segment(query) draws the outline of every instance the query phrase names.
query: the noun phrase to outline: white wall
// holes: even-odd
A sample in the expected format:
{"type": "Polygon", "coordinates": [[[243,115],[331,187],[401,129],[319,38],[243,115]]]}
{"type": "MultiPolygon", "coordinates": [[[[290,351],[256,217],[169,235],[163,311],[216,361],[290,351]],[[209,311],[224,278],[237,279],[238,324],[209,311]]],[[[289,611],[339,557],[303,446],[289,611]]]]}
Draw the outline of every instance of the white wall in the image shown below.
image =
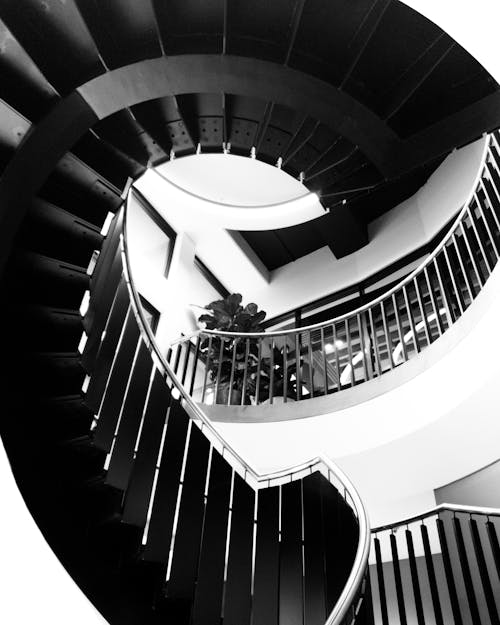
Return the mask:
{"type": "Polygon", "coordinates": [[[194,260],[196,251],[194,242],[186,232],[177,233],[167,278],[164,273],[167,252],[164,234],[145,212],[140,203],[134,198],[133,194],[129,194],[127,214],[127,234],[130,263],[133,280],[140,294],[148,300],[160,313],[160,318],[156,333],[157,344],[165,355],[167,351],[169,343],[179,337],[181,333],[189,333],[197,329],[196,319],[202,311],[191,308],[191,304],[202,306],[220,297],[216,291],[195,267],[194,260]]]}
{"type": "Polygon", "coordinates": [[[322,248],[310,254],[272,272],[270,283],[252,293],[253,298],[270,316],[274,316],[357,283],[430,241],[458,211],[467,199],[473,185],[483,158],[485,138],[454,152],[449,156],[416,194],[376,220],[369,227],[369,244],[343,259],[335,259],[328,248],[322,248]]]}
{"type": "MultiPolygon", "coordinates": [[[[496,331],[500,314],[500,269],[497,268],[481,293],[461,319],[435,345],[444,344],[451,333],[460,339],[454,346],[449,345],[440,359],[407,382],[377,397],[332,413],[300,420],[277,423],[214,424],[240,454],[262,471],[268,471],[301,462],[321,452],[337,461],[358,487],[370,513],[373,525],[386,524],[421,512],[435,506],[434,489],[479,469],[499,458],[500,422],[498,415],[498,382],[500,371],[500,333],[496,331]]],[[[310,410],[314,414],[314,400],[309,400],[310,410]]],[[[392,373],[387,373],[381,379],[389,379],[392,373]]]]}
{"type": "MultiPolygon", "coordinates": [[[[189,196],[174,188],[153,172],[149,171],[136,183],[137,187],[175,230],[186,233],[194,242],[197,254],[230,291],[241,292],[246,300],[254,301],[272,317],[283,313],[357,283],[428,242],[461,208],[472,188],[483,156],[486,139],[482,139],[451,154],[415,195],[374,221],[369,228],[369,244],[347,257],[337,260],[327,246],[269,273],[256,256],[248,251],[248,246],[241,247],[230,233],[214,222],[210,216],[195,210],[189,196]]],[[[256,165],[252,159],[241,159],[251,166],[256,165]]]]}
{"type": "Polygon", "coordinates": [[[491,507],[494,508],[500,508],[500,461],[497,461],[473,473],[439,488],[435,490],[436,503],[452,503],[464,505],[491,507]]]}

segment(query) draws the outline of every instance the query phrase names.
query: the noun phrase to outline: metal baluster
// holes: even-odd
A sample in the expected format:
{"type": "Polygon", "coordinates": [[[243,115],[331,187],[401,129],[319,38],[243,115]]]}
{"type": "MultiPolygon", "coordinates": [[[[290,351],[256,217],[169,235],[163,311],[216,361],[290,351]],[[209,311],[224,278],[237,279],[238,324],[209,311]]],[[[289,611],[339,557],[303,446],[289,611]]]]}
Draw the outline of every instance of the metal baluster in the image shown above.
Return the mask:
{"type": "Polygon", "coordinates": [[[217,370],[215,390],[214,403],[215,405],[217,402],[217,398],[219,389],[221,373],[224,345],[225,341],[225,337],[219,337],[220,343],[219,358],[219,362],[217,370]]]}
{"type": "Polygon", "coordinates": [[[472,252],[463,221],[461,221],[459,225],[462,232],[463,239],[465,244],[476,275],[478,282],[479,286],[482,286],[484,283],[482,276],[479,271],[476,260],[472,252]]]}
{"type": "Polygon", "coordinates": [[[199,359],[201,339],[199,335],[197,338],[194,356],[194,360],[193,365],[191,376],[191,380],[189,388],[189,393],[191,397],[194,391],[194,387],[196,375],[197,368],[199,359]]]}
{"type": "Polygon", "coordinates": [[[379,537],[375,537],[374,541],[376,561],[376,566],[378,582],[381,614],[383,625],[389,625],[387,602],[383,567],[379,537]]]}
{"type": "Polygon", "coordinates": [[[233,338],[233,343],[232,356],[230,376],[228,395],[227,401],[227,405],[231,405],[232,397],[232,393],[234,381],[236,365],[236,358],[237,348],[239,340],[238,338],[233,338]]]}
{"type": "Polygon", "coordinates": [[[470,300],[472,302],[475,296],[472,287],[468,273],[466,271],[465,266],[456,237],[455,232],[452,235],[452,240],[459,262],[461,270],[464,276],[465,283],[469,294],[470,300]]]}
{"type": "Polygon", "coordinates": [[[273,403],[274,381],[274,352],[275,342],[274,337],[271,340],[271,344],[270,367],[270,371],[269,394],[269,401],[271,405],[273,403]]]}
{"type": "Polygon", "coordinates": [[[435,316],[438,332],[441,337],[443,331],[441,326],[441,322],[440,315],[430,280],[427,267],[424,267],[424,271],[423,271],[425,279],[429,294],[432,309],[435,316]]]}
{"type": "Polygon", "coordinates": [[[288,337],[285,333],[284,337],[283,352],[283,393],[284,401],[286,404],[288,397],[288,337]]]}
{"type": "Polygon", "coordinates": [[[422,297],[420,289],[418,282],[418,278],[416,275],[413,279],[415,290],[420,311],[424,330],[428,346],[431,344],[431,336],[426,313],[425,308],[423,304],[422,297]]]}
{"type": "Polygon", "coordinates": [[[176,352],[173,369],[175,374],[177,374],[179,366],[182,348],[182,343],[178,342],[176,346],[176,352]]]}
{"type": "Polygon", "coordinates": [[[376,375],[379,377],[381,374],[381,361],[380,357],[376,326],[374,322],[373,315],[373,310],[371,306],[368,310],[369,319],[371,328],[372,340],[374,346],[375,360],[376,375]]]}
{"type": "Polygon", "coordinates": [[[189,339],[185,339],[185,351],[183,367],[182,375],[181,379],[181,383],[184,387],[187,374],[187,373],[189,361],[191,354],[191,343],[189,339]]]}
{"type": "Polygon", "coordinates": [[[241,405],[245,405],[246,393],[248,374],[248,363],[250,351],[250,338],[245,338],[245,349],[244,364],[243,379],[242,392],[241,401],[241,405]]]}
{"type": "Polygon", "coordinates": [[[364,326],[361,320],[361,314],[358,312],[357,317],[358,328],[360,339],[360,345],[362,353],[363,358],[364,378],[365,381],[368,381],[371,377],[369,369],[367,356],[366,351],[364,331],[364,326]]]}
{"type": "MultiPolygon", "coordinates": [[[[490,206],[490,210],[495,221],[498,230],[500,233],[500,223],[498,217],[494,208],[494,204],[491,197],[490,193],[487,188],[486,184],[484,182],[482,176],[480,179],[480,185],[482,188],[486,198],[487,198],[490,206]]],[[[500,195],[493,182],[494,181],[489,181],[494,190],[497,197],[497,201],[500,202],[500,195]]]]}
{"type": "Polygon", "coordinates": [[[447,243],[443,247],[443,251],[445,259],[446,264],[450,275],[454,291],[457,301],[460,312],[460,314],[463,314],[464,310],[461,299],[461,292],[458,287],[456,281],[454,273],[452,269],[447,247],[447,243]]]}
{"type": "Polygon", "coordinates": [[[408,359],[408,355],[404,339],[404,335],[399,313],[399,309],[396,298],[396,294],[394,292],[392,295],[392,300],[394,311],[397,329],[398,334],[400,342],[402,349],[403,360],[406,362],[408,359]]]}
{"type": "Polygon", "coordinates": [[[261,378],[262,356],[262,345],[263,339],[259,336],[258,341],[257,367],[256,381],[255,400],[256,404],[259,404],[259,400],[260,382],[261,378]]]}
{"type": "Polygon", "coordinates": [[[495,263],[492,265],[490,265],[490,272],[496,264],[496,260],[498,260],[499,256],[498,250],[495,241],[494,237],[487,219],[478,193],[474,193],[474,197],[476,201],[478,209],[484,223],[485,228],[488,235],[495,258],[495,263]]]}
{"type": "Polygon", "coordinates": [[[449,305],[444,287],[440,270],[437,261],[437,257],[434,257],[433,262],[437,277],[438,281],[438,285],[441,292],[441,296],[446,313],[448,327],[452,326],[452,319],[450,310],[449,305]]]}
{"type": "Polygon", "coordinates": [[[392,344],[388,330],[387,323],[387,319],[385,309],[384,301],[381,301],[380,303],[382,320],[383,324],[384,333],[386,341],[386,345],[390,369],[393,369],[394,366],[392,354],[392,344]]]}
{"type": "Polygon", "coordinates": [[[428,532],[426,525],[422,522],[421,527],[420,525],[422,541],[424,549],[424,554],[432,601],[436,625],[444,625],[444,623],[440,599],[440,594],[438,588],[435,571],[433,555],[431,551],[430,542],[428,532]]]}
{"type": "Polygon", "coordinates": [[[341,390],[340,375],[340,366],[338,350],[338,345],[336,331],[336,327],[335,322],[332,326],[332,337],[334,349],[337,379],[337,387],[339,392],[341,390]]]}
{"type": "Polygon", "coordinates": [[[328,370],[326,352],[325,348],[324,327],[320,327],[320,341],[321,349],[323,360],[324,385],[324,395],[328,395],[328,370]]]}
{"type": "Polygon", "coordinates": [[[497,186],[493,177],[493,172],[499,174],[498,169],[493,161],[493,157],[489,151],[489,155],[491,160],[487,161],[486,165],[490,179],[491,177],[490,183],[496,197],[500,204],[500,191],[497,186]]]}
{"type": "MultiPolygon", "coordinates": [[[[207,357],[207,361],[205,365],[205,369],[203,385],[202,391],[201,402],[204,402],[206,390],[208,374],[210,366],[213,338],[211,334],[208,340],[207,357]]],[[[214,401],[215,404],[215,398],[214,401]]]]}
{"type": "Polygon", "coordinates": [[[349,324],[349,319],[345,319],[344,323],[345,325],[346,338],[347,342],[349,362],[351,367],[350,386],[353,387],[356,381],[354,371],[353,356],[349,324]]]}
{"type": "Polygon", "coordinates": [[[390,537],[390,541],[392,560],[396,591],[396,595],[399,615],[400,625],[407,625],[406,611],[405,606],[404,594],[400,567],[400,563],[396,538],[395,534],[391,532],[390,537]]]}
{"type": "Polygon", "coordinates": [[[300,400],[302,396],[301,384],[300,365],[301,356],[300,353],[300,333],[296,331],[295,338],[295,348],[296,370],[296,378],[297,390],[296,394],[297,396],[297,400],[300,400]]]}
{"type": "Polygon", "coordinates": [[[486,269],[488,270],[488,274],[491,274],[492,266],[490,266],[490,262],[483,245],[481,237],[480,238],[475,219],[475,215],[474,206],[472,212],[469,204],[466,208],[466,213],[469,217],[471,224],[473,230],[482,256],[485,262],[486,269]]]}
{"type": "Polygon", "coordinates": [[[412,339],[417,353],[420,352],[420,345],[417,337],[417,333],[413,317],[413,314],[409,302],[408,294],[407,289],[407,285],[403,285],[402,289],[403,293],[404,300],[407,311],[408,318],[412,335],[412,339]]]}
{"type": "Polygon", "coordinates": [[[308,332],[308,346],[309,368],[309,374],[310,394],[311,399],[314,397],[313,376],[313,363],[312,340],[312,332],[310,329],[308,332]]]}

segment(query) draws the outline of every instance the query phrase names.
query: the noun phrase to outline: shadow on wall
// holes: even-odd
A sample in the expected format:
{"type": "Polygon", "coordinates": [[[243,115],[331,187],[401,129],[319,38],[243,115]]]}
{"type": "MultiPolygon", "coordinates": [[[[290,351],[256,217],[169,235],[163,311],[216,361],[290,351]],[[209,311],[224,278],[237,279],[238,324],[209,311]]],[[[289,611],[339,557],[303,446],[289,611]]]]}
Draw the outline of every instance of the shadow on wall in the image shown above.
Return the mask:
{"type": "Polygon", "coordinates": [[[498,460],[464,477],[439,488],[434,491],[437,504],[446,503],[500,508],[500,460],[498,460]]]}

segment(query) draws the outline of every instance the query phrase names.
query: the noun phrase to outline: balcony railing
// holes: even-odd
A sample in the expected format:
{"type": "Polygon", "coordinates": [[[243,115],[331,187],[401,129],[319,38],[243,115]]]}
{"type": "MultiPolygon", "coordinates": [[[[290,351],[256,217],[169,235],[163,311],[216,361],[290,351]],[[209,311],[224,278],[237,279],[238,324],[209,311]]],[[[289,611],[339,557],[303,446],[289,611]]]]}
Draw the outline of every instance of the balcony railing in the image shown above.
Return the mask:
{"type": "Polygon", "coordinates": [[[297,401],[339,392],[383,375],[416,356],[437,340],[464,314],[482,289],[497,264],[500,253],[500,154],[499,135],[496,131],[489,137],[482,163],[469,197],[442,241],[423,263],[389,291],[360,308],[326,322],[297,329],[260,333],[233,333],[204,330],[173,344],[168,356],[169,363],[187,391],[195,401],[207,404],[243,405],[297,401]]]}
{"type": "Polygon", "coordinates": [[[434,509],[403,521],[374,529],[372,542],[375,561],[370,573],[375,621],[387,625],[393,622],[443,625],[447,623],[500,623],[500,606],[496,601],[500,595],[500,510],[449,504],[442,504],[434,509]]]}

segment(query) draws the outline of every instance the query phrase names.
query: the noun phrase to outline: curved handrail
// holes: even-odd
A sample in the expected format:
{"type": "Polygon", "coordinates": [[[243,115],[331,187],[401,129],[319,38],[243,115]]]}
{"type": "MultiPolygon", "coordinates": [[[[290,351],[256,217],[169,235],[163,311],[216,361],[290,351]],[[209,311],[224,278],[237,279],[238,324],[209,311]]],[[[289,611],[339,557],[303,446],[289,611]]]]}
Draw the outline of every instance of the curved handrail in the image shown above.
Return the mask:
{"type": "Polygon", "coordinates": [[[324,625],[341,625],[346,614],[358,596],[366,574],[370,545],[370,527],[367,511],[356,489],[350,480],[338,466],[328,458],[318,456],[299,465],[268,473],[261,474],[239,455],[223,438],[200,407],[189,395],[158,347],[150,327],[145,318],[137,290],[132,279],[127,246],[127,205],[125,202],[122,232],[120,236],[120,242],[124,277],[129,291],[131,306],[144,341],[151,353],[158,369],[162,374],[165,380],[173,385],[181,397],[184,406],[192,418],[201,420],[201,429],[215,446],[219,445],[221,454],[246,481],[250,480],[256,488],[265,487],[287,478],[292,481],[316,470],[321,471],[331,483],[338,482],[344,490],[346,502],[348,494],[359,525],[358,543],[351,572],[339,598],[324,625]]]}
{"type": "Polygon", "coordinates": [[[409,274],[386,292],[367,303],[349,312],[331,319],[327,321],[296,328],[259,333],[248,333],[228,332],[213,330],[202,330],[202,332],[208,335],[246,338],[253,337],[257,338],[263,336],[267,337],[301,333],[328,327],[334,323],[339,322],[367,311],[370,308],[386,299],[398,291],[404,286],[412,281],[414,277],[421,273],[423,269],[431,264],[437,255],[447,243],[466,213],[468,205],[472,201],[485,167],[485,161],[487,156],[489,145],[485,144],[481,161],[483,161],[474,179],[471,192],[448,231],[432,253],[428,256],[409,274]]]}
{"type": "MultiPolygon", "coordinates": [[[[298,328],[265,332],[236,332],[203,330],[174,342],[172,346],[179,353],[183,349],[187,367],[193,342],[197,341],[195,361],[199,359],[211,375],[196,390],[198,400],[205,403],[247,404],[273,400],[278,394],[285,401],[303,399],[339,391],[380,376],[419,353],[450,328],[469,306],[484,286],[500,257],[500,144],[494,132],[484,143],[481,163],[467,198],[445,235],[432,253],[404,278],[384,293],[362,306],[327,321],[298,328]],[[241,398],[232,395],[234,390],[241,391],[241,398]],[[219,393],[221,386],[230,392],[219,393]],[[265,375],[263,387],[261,376],[262,371],[265,375]]],[[[197,361],[188,372],[194,381],[197,361]]]]}
{"type": "Polygon", "coordinates": [[[411,516],[390,524],[386,524],[371,529],[372,536],[384,531],[389,531],[401,527],[407,526],[412,523],[422,521],[427,518],[435,516],[442,512],[448,511],[453,512],[459,512],[469,514],[480,514],[488,516],[495,516],[500,517],[500,508],[496,508],[477,506],[473,506],[458,504],[443,503],[436,506],[417,515],[411,516]]]}

